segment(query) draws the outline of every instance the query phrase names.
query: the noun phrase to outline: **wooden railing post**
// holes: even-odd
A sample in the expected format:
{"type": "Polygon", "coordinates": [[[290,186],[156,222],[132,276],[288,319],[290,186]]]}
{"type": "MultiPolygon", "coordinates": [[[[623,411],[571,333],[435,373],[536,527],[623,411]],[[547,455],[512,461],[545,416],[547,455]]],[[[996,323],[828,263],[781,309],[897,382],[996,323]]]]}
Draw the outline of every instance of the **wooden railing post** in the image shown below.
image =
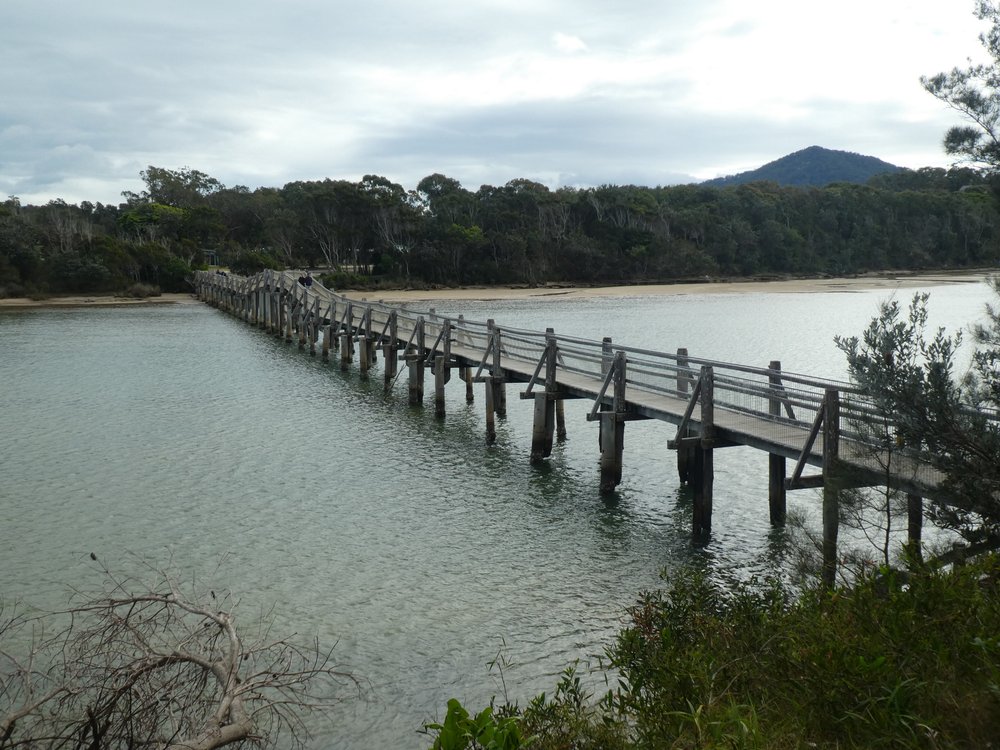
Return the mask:
{"type": "Polygon", "coordinates": [[[493,362],[491,370],[491,380],[494,393],[493,404],[496,415],[501,418],[507,418],[505,379],[501,363],[502,349],[502,340],[500,328],[496,326],[495,321],[491,318],[488,322],[488,328],[492,331],[493,353],[493,362]]]}
{"type": "Polygon", "coordinates": [[[398,334],[398,314],[396,310],[390,312],[388,331],[388,340],[383,343],[383,358],[385,362],[384,373],[384,390],[388,391],[391,387],[396,377],[398,369],[397,344],[398,334]]]}
{"type": "MultiPolygon", "coordinates": [[[[466,390],[466,403],[474,403],[473,376],[471,367],[467,363],[459,366],[459,378],[465,382],[466,390]]],[[[464,330],[465,323],[464,319],[464,315],[460,314],[458,318],[458,326],[460,330],[464,330]]]]}
{"type": "Polygon", "coordinates": [[[544,392],[534,392],[534,412],[531,455],[531,463],[536,463],[551,455],[555,427],[556,377],[558,345],[552,328],[546,328],[545,367],[545,385],[544,392]]]}
{"type": "Polygon", "coordinates": [[[423,403],[424,378],[424,362],[426,346],[424,327],[425,321],[423,316],[419,316],[415,325],[414,343],[408,349],[406,356],[408,371],[408,402],[412,407],[423,403]]]}
{"type": "Polygon", "coordinates": [[[435,391],[435,416],[443,418],[446,414],[445,386],[449,379],[449,370],[451,354],[450,348],[451,330],[451,324],[450,319],[443,319],[440,337],[442,344],[441,351],[436,353],[434,361],[435,391]]]}
{"type": "MultiPolygon", "coordinates": [[[[695,454],[696,448],[689,445],[679,444],[676,451],[677,468],[680,484],[688,484],[691,480],[691,468],[696,460],[695,454]]],[[[687,368],[689,367],[688,352],[687,348],[678,348],[676,356],[677,371],[676,376],[676,386],[679,396],[684,399],[687,395],[692,378],[687,368]]],[[[689,429],[685,429],[682,434],[678,433],[678,438],[690,437],[693,432],[689,429]]]]}
{"type": "Polygon", "coordinates": [[[347,302],[344,315],[344,321],[340,335],[341,343],[341,364],[340,369],[345,372],[349,369],[353,353],[353,316],[354,314],[352,302],[347,302]]]}

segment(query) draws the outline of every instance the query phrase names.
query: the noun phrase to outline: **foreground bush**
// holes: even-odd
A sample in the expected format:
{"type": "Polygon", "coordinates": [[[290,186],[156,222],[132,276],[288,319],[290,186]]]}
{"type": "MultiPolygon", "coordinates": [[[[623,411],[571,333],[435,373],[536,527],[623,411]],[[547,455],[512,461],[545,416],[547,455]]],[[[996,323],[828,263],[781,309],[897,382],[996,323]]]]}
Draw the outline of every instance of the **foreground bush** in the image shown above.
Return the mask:
{"type": "Polygon", "coordinates": [[[537,698],[522,710],[508,705],[534,748],[844,748],[848,747],[981,748],[1000,745],[1000,573],[1000,558],[995,557],[949,572],[925,570],[909,575],[880,572],[859,580],[853,588],[829,593],[816,588],[796,596],[777,583],[741,585],[726,589],[695,573],[676,577],[665,591],[645,596],[630,612],[630,620],[607,653],[620,685],[597,702],[582,693],[578,682],[569,674],[551,699],[537,698]]]}

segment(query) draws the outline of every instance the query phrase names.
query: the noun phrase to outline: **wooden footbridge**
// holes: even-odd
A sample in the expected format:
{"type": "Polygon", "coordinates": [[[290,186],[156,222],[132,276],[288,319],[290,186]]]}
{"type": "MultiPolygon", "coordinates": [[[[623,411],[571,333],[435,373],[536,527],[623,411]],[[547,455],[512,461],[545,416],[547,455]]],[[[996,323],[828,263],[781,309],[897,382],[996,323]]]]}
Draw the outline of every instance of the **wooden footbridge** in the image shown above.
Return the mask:
{"type": "Polygon", "coordinates": [[[824,576],[832,583],[836,568],[840,491],[849,486],[891,485],[909,496],[909,539],[920,547],[923,497],[933,496],[942,478],[919,456],[901,449],[888,455],[883,444],[865,435],[891,433],[892,427],[867,399],[847,384],[783,372],[778,360],[761,367],[698,359],[683,349],[667,353],[555,334],[502,327],[493,320],[479,322],[343,297],[315,282],[308,287],[299,283],[299,273],[266,271],[250,278],[200,271],[194,279],[199,298],[254,324],[327,360],[338,351],[341,369],[350,369],[356,353],[359,371],[367,378],[381,350],[386,391],[393,387],[405,366],[410,404],[423,403],[426,373],[432,374],[435,414],[445,416],[445,388],[454,369],[465,384],[467,400],[473,401],[473,383],[484,383],[487,443],[495,440],[495,418],[506,416],[506,383],[524,384],[519,397],[534,401],[531,461],[540,461],[551,454],[554,436],[565,437],[563,400],[578,398],[593,401],[586,419],[599,422],[600,488],[611,492],[622,479],[625,424],[629,421],[655,419],[677,426],[666,447],[676,451],[680,480],[693,486],[693,533],[699,538],[711,531],[714,449],[744,445],[768,453],[770,518],[775,525],[784,521],[787,490],[823,487],[824,576]]]}

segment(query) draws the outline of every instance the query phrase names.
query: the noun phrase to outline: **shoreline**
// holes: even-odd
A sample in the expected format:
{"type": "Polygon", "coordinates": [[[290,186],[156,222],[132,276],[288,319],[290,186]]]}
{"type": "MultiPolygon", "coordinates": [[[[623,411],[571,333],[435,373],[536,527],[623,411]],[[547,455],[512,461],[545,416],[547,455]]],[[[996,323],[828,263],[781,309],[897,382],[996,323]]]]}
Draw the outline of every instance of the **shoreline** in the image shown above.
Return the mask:
{"type": "Polygon", "coordinates": [[[38,300],[21,297],[0,299],[0,309],[72,308],[77,307],[107,307],[166,304],[192,304],[198,302],[197,298],[191,293],[164,293],[157,297],[139,298],[132,298],[113,295],[79,295],[57,296],[38,300]]]}
{"type": "Polygon", "coordinates": [[[408,303],[420,301],[475,301],[559,298],[639,297],[755,293],[850,293],[882,289],[890,292],[899,289],[915,289],[925,286],[978,283],[997,271],[991,268],[956,272],[943,271],[914,274],[901,273],[846,277],[759,280],[736,280],[583,287],[570,285],[552,284],[536,287],[497,287],[479,286],[425,290],[412,289],[394,290],[340,290],[341,294],[353,300],[380,301],[388,303],[408,303]]]}
{"type": "MultiPolygon", "coordinates": [[[[629,297],[759,293],[850,293],[873,290],[915,289],[924,286],[977,283],[993,273],[995,269],[972,270],[919,273],[887,273],[848,277],[754,280],[756,279],[583,287],[555,283],[536,287],[473,286],[456,288],[381,290],[337,290],[354,301],[381,301],[389,303],[409,303],[421,301],[479,301],[558,298],[583,299],[605,297],[629,297]]],[[[165,293],[158,297],[136,299],[111,295],[74,295],[35,300],[28,298],[0,298],[0,310],[51,308],[100,307],[169,304],[193,304],[199,302],[193,293],[165,293]]]]}

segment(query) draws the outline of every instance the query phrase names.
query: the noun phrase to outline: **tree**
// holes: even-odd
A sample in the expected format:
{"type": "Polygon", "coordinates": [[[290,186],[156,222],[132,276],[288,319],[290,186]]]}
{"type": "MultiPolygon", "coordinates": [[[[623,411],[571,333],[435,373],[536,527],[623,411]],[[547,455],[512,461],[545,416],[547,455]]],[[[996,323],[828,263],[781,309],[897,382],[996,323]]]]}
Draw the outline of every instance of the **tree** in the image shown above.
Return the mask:
{"type": "Polygon", "coordinates": [[[928,92],[960,113],[971,124],[951,127],[944,137],[945,152],[989,173],[1000,171],[1000,6],[992,0],[977,0],[975,14],[979,19],[989,21],[992,25],[990,29],[980,35],[979,40],[992,61],[987,64],[971,64],[965,68],[954,67],[950,72],[921,77],[921,83],[928,92]]]}
{"type": "Polygon", "coordinates": [[[0,750],[40,747],[154,747],[169,750],[208,750],[225,746],[275,745],[279,738],[301,746],[307,733],[301,719],[302,712],[328,707],[337,701],[336,689],[345,682],[357,686],[353,677],[334,668],[329,652],[270,637],[268,621],[249,637],[236,623],[236,601],[229,595],[192,584],[183,588],[177,579],[160,569],[148,568],[151,581],[113,574],[105,567],[97,566],[105,584],[94,593],[77,592],[68,610],[44,615],[27,615],[13,607],[0,614],[0,750]],[[15,644],[26,644],[21,654],[12,652],[15,644]]]}
{"type": "MultiPolygon", "coordinates": [[[[870,397],[878,413],[892,416],[896,447],[916,452],[943,474],[942,495],[932,500],[930,507],[931,520],[960,534],[974,552],[1000,548],[1000,359],[1000,311],[991,305],[986,306],[987,322],[972,327],[973,340],[980,346],[973,354],[971,367],[963,377],[956,373],[956,357],[963,337],[950,335],[940,328],[931,336],[927,332],[928,294],[919,292],[913,299],[905,316],[897,300],[885,302],[861,337],[837,338],[836,343],[846,355],[851,379],[870,397]]],[[[1000,299],[1000,276],[989,281],[1000,299]]]]}
{"type": "Polygon", "coordinates": [[[126,190],[123,195],[130,204],[147,202],[158,203],[181,208],[187,208],[202,205],[207,197],[224,189],[223,185],[216,179],[202,172],[186,167],[176,171],[151,165],[139,173],[148,189],[139,195],[126,190]]]}

